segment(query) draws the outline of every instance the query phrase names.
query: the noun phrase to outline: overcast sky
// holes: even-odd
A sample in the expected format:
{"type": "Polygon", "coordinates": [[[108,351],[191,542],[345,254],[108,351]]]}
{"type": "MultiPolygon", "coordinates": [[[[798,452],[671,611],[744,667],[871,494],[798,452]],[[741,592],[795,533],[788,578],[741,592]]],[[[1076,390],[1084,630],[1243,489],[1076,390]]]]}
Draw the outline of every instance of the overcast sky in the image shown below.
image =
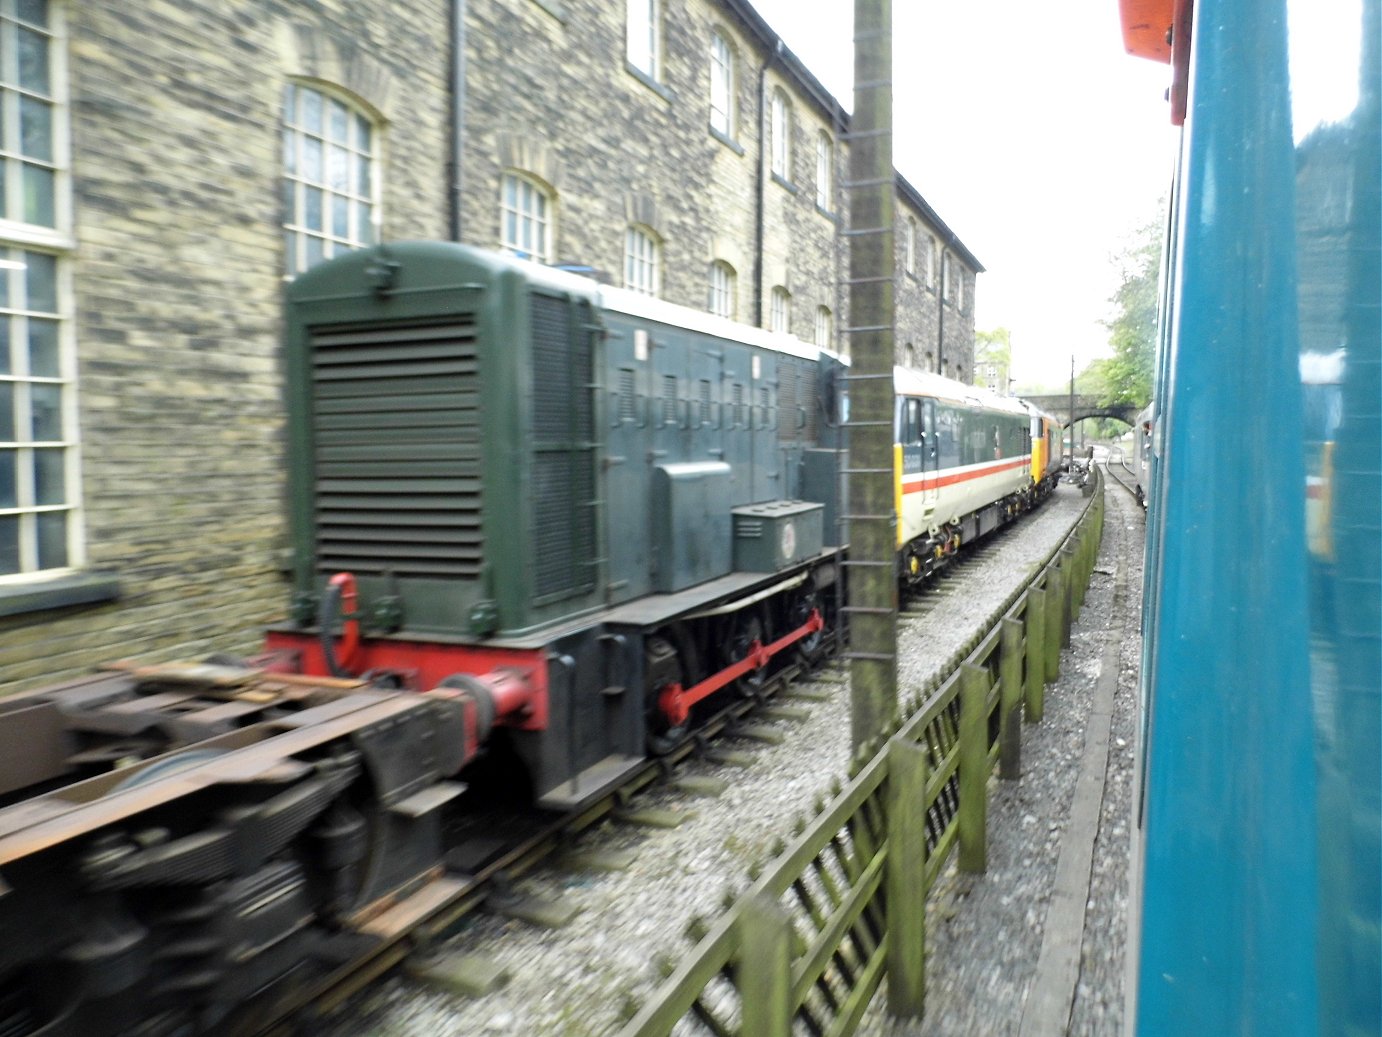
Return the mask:
{"type": "MultiPolygon", "coordinates": [[[[894,0],[894,158],[896,166],[986,267],[977,284],[976,327],[982,331],[1005,325],[1013,335],[1015,377],[1022,383],[1060,383],[1068,378],[1072,353],[1079,367],[1108,351],[1103,326],[1117,279],[1112,260],[1136,228],[1159,217],[1159,205],[1170,181],[1174,142],[1164,95],[1170,68],[1124,54],[1115,0],[1066,0],[1056,5],[1013,0],[894,0]]],[[[762,15],[846,108],[852,108],[852,0],[751,0],[762,15]]]]}

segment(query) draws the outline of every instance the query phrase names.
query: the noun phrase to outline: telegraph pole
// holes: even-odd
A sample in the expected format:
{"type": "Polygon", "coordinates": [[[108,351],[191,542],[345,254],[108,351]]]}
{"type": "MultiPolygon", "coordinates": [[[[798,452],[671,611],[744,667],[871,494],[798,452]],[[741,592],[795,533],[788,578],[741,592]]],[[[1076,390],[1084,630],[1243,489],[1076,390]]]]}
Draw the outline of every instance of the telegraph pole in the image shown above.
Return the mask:
{"type": "Polygon", "coordinates": [[[856,750],[875,741],[897,709],[897,523],[894,494],[894,277],[894,212],[896,184],[892,153],[892,33],[891,0],[854,0],[854,108],[849,135],[849,276],[851,373],[847,376],[850,395],[849,444],[849,606],[851,698],[851,739],[856,750]]]}

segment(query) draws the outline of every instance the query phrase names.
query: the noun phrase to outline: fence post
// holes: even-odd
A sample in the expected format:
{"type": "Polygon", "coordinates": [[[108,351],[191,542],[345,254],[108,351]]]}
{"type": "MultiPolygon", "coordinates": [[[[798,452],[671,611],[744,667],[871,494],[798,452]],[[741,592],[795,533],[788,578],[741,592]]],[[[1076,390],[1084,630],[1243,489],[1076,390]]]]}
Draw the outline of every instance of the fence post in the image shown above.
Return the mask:
{"type": "Polygon", "coordinates": [[[1003,618],[1000,648],[1000,778],[1011,780],[1019,778],[1021,771],[1021,732],[1022,672],[1022,624],[1015,619],[1003,618]]]}
{"type": "Polygon", "coordinates": [[[1065,620],[1064,614],[1066,602],[1062,566],[1057,563],[1048,567],[1046,588],[1047,610],[1046,608],[1045,678],[1048,683],[1053,682],[1059,677],[1062,630],[1065,620]]]}
{"type": "Polygon", "coordinates": [[[1029,723],[1041,723],[1044,711],[1044,694],[1046,662],[1045,640],[1047,595],[1045,590],[1038,588],[1034,584],[1028,587],[1025,615],[1026,655],[1026,718],[1029,723]]]}
{"type": "Polygon", "coordinates": [[[888,843],[885,878],[886,910],[886,954],[888,977],[888,1010],[893,1016],[918,1019],[923,1014],[925,997],[925,939],[927,830],[926,821],[927,750],[922,746],[905,738],[894,737],[888,742],[887,781],[888,843]]]}
{"type": "Polygon", "coordinates": [[[958,811],[959,869],[964,872],[981,873],[986,870],[986,831],[988,760],[986,700],[988,691],[988,674],[985,668],[967,662],[961,667],[959,753],[959,806],[958,811]]]}
{"type": "Polygon", "coordinates": [[[790,963],[790,922],[784,910],[768,895],[760,893],[742,903],[738,926],[740,934],[740,951],[737,980],[742,1006],[742,1033],[768,1037],[790,1037],[792,1019],[790,963]]]}
{"type": "Polygon", "coordinates": [[[1061,549],[1061,563],[1064,605],[1061,635],[1061,647],[1070,647],[1072,630],[1076,612],[1074,591],[1078,578],[1074,548],[1068,544],[1061,549]]]}

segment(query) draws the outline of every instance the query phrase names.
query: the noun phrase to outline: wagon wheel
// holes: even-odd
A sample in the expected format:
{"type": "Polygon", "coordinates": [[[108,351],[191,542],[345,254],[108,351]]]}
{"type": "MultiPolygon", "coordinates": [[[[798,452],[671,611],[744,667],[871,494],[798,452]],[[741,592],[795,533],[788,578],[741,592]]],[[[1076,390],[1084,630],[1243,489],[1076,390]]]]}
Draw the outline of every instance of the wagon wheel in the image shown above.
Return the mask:
{"type": "MultiPolygon", "coordinates": [[[[768,638],[767,617],[761,606],[755,606],[740,611],[733,616],[731,630],[727,646],[727,665],[746,659],[754,642],[765,644],[768,638]]],[[[747,699],[760,696],[767,682],[768,670],[767,666],[747,672],[736,680],[735,687],[739,694],[747,699]]]]}
{"type": "Polygon", "coordinates": [[[673,723],[668,717],[660,701],[663,692],[671,685],[684,683],[682,659],[672,640],[662,636],[648,637],[645,648],[646,667],[645,702],[646,747],[651,755],[660,756],[668,754],[686,739],[688,732],[688,723],[673,723]]]}

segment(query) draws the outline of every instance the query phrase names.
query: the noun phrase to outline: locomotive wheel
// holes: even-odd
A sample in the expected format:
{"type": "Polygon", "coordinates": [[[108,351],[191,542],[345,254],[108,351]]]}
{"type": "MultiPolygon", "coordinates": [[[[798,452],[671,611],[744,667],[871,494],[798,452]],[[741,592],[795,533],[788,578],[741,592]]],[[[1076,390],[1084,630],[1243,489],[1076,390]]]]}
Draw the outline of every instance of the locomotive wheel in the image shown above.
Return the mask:
{"type": "MultiPolygon", "coordinates": [[[[755,641],[762,645],[768,641],[766,617],[760,608],[752,607],[735,614],[728,648],[729,652],[728,664],[739,662],[748,656],[750,648],[755,641]]],[[[737,679],[735,687],[739,694],[746,698],[753,698],[761,695],[767,681],[767,667],[750,671],[737,679]]]]}
{"type": "MultiPolygon", "coordinates": [[[[824,610],[820,594],[813,582],[808,581],[793,597],[788,611],[789,629],[797,629],[808,620],[813,610],[820,610],[824,619],[824,610]]],[[[826,641],[826,632],[824,628],[808,635],[797,642],[795,648],[798,658],[808,666],[813,665],[820,657],[826,641]]]]}
{"type": "Polygon", "coordinates": [[[683,683],[683,668],[680,654],[670,637],[653,636],[647,639],[645,650],[647,678],[645,692],[645,712],[646,746],[650,754],[656,756],[666,755],[686,740],[689,728],[687,724],[673,724],[668,718],[659,701],[664,690],[671,685],[683,683]]]}

